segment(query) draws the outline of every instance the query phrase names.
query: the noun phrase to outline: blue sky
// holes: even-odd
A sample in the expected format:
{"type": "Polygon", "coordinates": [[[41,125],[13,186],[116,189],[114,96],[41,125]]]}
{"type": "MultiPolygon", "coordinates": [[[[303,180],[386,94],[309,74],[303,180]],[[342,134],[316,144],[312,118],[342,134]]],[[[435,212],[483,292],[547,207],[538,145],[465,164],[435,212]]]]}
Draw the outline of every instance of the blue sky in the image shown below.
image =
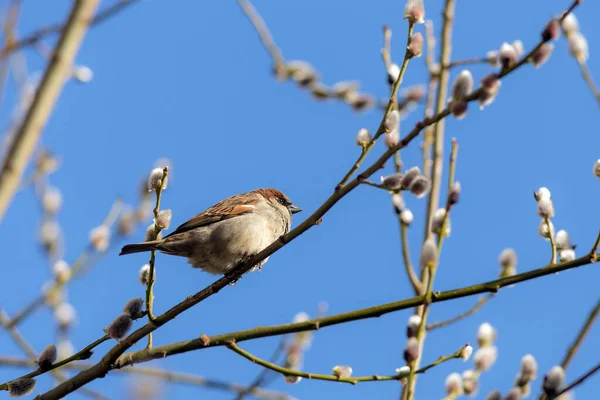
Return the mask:
{"type": "MultiPolygon", "coordinates": [[[[71,263],[87,244],[89,230],[101,222],[117,194],[134,204],[139,183],[159,157],[169,157],[174,165],[171,186],[164,192],[163,207],[172,209],[174,224],[179,224],[226,196],[260,187],[277,187],[308,212],[294,216],[295,225],[323,202],[359,154],[353,136],[363,126],[375,131],[381,117],[380,111],[357,114],[341,103],[319,103],[290,83],[278,83],[270,73],[271,61],[235,1],[141,1],[89,33],[76,61],[93,69],[95,78],[88,86],[68,82],[44,133],[42,143],[61,157],[63,166],[50,180],[63,192],[64,208],[58,216],[66,241],[65,259],[71,263]]],[[[498,271],[497,256],[504,247],[515,247],[519,258],[519,272],[539,267],[549,260],[549,245],[537,235],[538,218],[531,192],[543,185],[551,189],[557,214],[554,222],[557,229],[567,229],[582,255],[592,244],[599,228],[597,211],[598,183],[591,170],[599,156],[598,109],[562,38],[549,62],[538,70],[528,66],[504,80],[497,100],[482,112],[473,106],[465,120],[447,120],[446,149],[454,136],[460,144],[457,175],[464,192],[452,216],[452,235],[445,244],[435,290],[451,289],[496,278],[498,271]]],[[[314,315],[318,302],[328,301],[330,315],[412,296],[401,262],[397,225],[387,194],[365,185],[342,200],[324,217],[324,221],[272,257],[261,272],[252,274],[164,326],[154,336],[157,344],[290,321],[299,310],[314,315]]],[[[482,311],[459,324],[431,333],[426,341],[425,363],[475,340],[476,327],[487,320],[497,328],[499,357],[493,369],[482,377],[479,399],[494,389],[509,391],[523,355],[531,352],[539,362],[540,376],[532,385],[537,395],[544,372],[560,361],[597,297],[598,267],[589,266],[503,289],[482,311]]],[[[255,2],[287,59],[309,60],[327,83],[357,78],[365,91],[384,98],[388,89],[380,56],[382,23],[393,29],[393,58],[399,60],[407,22],[402,20],[404,1],[366,2],[273,2],[255,2]]],[[[388,374],[401,366],[407,310],[382,317],[324,329],[317,333],[305,359],[304,371],[328,373],[335,364],[350,364],[357,375],[388,374]]],[[[506,42],[521,39],[528,50],[534,45],[548,19],[568,6],[568,0],[483,2],[468,0],[457,2],[452,60],[480,56],[506,42]]],[[[20,191],[2,222],[3,284],[0,305],[12,314],[26,304],[50,277],[45,259],[36,242],[40,216],[32,190],[20,191]]],[[[147,256],[118,257],[114,250],[99,265],[69,287],[69,299],[78,309],[77,323],[71,334],[78,349],[96,339],[128,299],[144,294],[136,276],[147,256]]],[[[153,366],[248,384],[260,368],[221,347],[150,362],[153,366]]],[[[212,282],[213,277],[189,267],[183,259],[158,255],[155,308],[160,313],[212,282]]],[[[397,398],[399,385],[393,381],[352,385],[306,380],[292,387],[279,379],[271,386],[301,399],[331,399],[397,398]]],[[[21,34],[62,19],[70,3],[26,0],[18,30],[21,34]]],[[[587,0],[576,13],[590,46],[590,70],[600,81],[600,32],[595,24],[600,4],[587,0]]],[[[420,379],[417,394],[420,399],[443,398],[443,381],[449,373],[468,369],[472,364],[454,360],[432,370],[420,379]]],[[[38,351],[54,340],[54,323],[47,309],[27,320],[20,328],[38,351]]],[[[597,363],[600,327],[594,327],[567,373],[570,381],[597,363]]],[[[169,384],[169,398],[229,399],[231,394],[169,384]]],[[[425,201],[407,198],[417,220],[409,233],[413,258],[418,257],[425,201]]],[[[123,398],[131,382],[111,375],[89,385],[114,398],[123,398]]],[[[463,311],[478,300],[474,297],[432,306],[431,320],[445,319],[463,311]]],[[[410,62],[404,86],[425,82],[424,58],[410,62]]],[[[279,341],[273,338],[246,343],[245,348],[267,359],[279,341]]],[[[439,33],[441,1],[425,1],[427,15],[439,33]]],[[[5,127],[15,98],[12,83],[0,110],[0,119],[5,127]]],[[[0,332],[0,355],[22,355],[5,332],[0,332]]],[[[577,399],[589,399],[598,392],[598,376],[576,391],[577,399]]],[[[402,154],[407,166],[418,165],[422,155],[416,142],[402,154]]],[[[34,51],[26,51],[31,74],[42,70],[43,61],[34,51]]],[[[0,381],[6,381],[26,371],[0,368],[0,381]]],[[[470,68],[477,81],[491,69],[486,65],[470,68]]],[[[423,116],[421,106],[403,124],[407,128],[423,116]]],[[[50,379],[40,379],[36,393],[49,389],[50,379]]],[[[94,361],[113,344],[100,346],[94,361]]],[[[369,161],[385,150],[378,144],[369,161]]],[[[141,240],[144,232],[139,230],[131,240],[141,240]]]]}

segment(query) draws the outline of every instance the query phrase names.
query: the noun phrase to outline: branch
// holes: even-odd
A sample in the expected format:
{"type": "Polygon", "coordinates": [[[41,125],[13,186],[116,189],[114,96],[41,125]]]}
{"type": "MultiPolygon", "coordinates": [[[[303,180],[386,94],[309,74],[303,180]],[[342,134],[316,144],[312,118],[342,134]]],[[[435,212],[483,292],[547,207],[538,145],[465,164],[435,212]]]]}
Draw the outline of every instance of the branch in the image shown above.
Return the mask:
{"type": "MultiPolygon", "coordinates": [[[[254,389],[259,387],[265,382],[268,375],[271,370],[267,369],[263,369],[249,386],[246,391],[240,392],[236,398],[236,400],[241,400],[254,389]]],[[[285,336],[284,336],[270,358],[270,362],[276,363],[286,346],[285,336]]]]}
{"type": "MultiPolygon", "coordinates": [[[[303,372],[282,367],[259,358],[238,346],[234,341],[227,343],[228,348],[245,358],[261,366],[282,374],[285,376],[295,376],[310,379],[329,381],[348,383],[353,385],[362,382],[399,380],[405,378],[405,375],[398,373],[395,375],[384,376],[375,374],[367,376],[347,377],[342,377],[332,374],[318,374],[303,372]]],[[[431,364],[426,366],[415,372],[417,374],[425,373],[429,369],[449,360],[461,357],[462,348],[456,352],[448,356],[443,356],[431,364]]]]}
{"type": "Polygon", "coordinates": [[[485,304],[492,298],[494,297],[494,294],[490,294],[484,297],[480,297],[476,304],[471,308],[465,312],[447,320],[442,321],[430,324],[426,326],[426,330],[429,331],[446,326],[450,325],[463,319],[475,313],[485,304]]]}
{"type": "MultiPolygon", "coordinates": [[[[156,377],[172,383],[177,383],[203,387],[225,391],[230,391],[238,393],[248,393],[257,398],[267,400],[293,400],[292,397],[284,393],[257,388],[248,388],[242,385],[203,377],[198,375],[171,371],[153,368],[130,367],[118,370],[114,370],[114,373],[125,375],[132,374],[150,376],[156,377]]],[[[37,363],[24,358],[8,357],[0,357],[0,365],[19,367],[36,367],[37,363]]],[[[93,363],[77,362],[75,363],[69,363],[65,368],[76,370],[83,370],[91,367],[93,363]]]]}
{"type": "Polygon", "coordinates": [[[548,230],[549,236],[548,236],[551,248],[551,259],[550,264],[554,264],[556,261],[556,257],[557,249],[554,237],[554,234],[552,226],[549,218],[544,218],[544,221],[548,230]]]}
{"type": "Polygon", "coordinates": [[[91,18],[100,0],[78,0],[73,3],[73,7],[61,35],[51,60],[48,65],[31,104],[24,117],[21,124],[16,130],[10,146],[0,169],[0,222],[19,185],[25,168],[32,154],[54,105],[59,96],[65,82],[70,74],[73,61],[79,47],[87,30],[87,21],[91,18]]]}
{"type": "Polygon", "coordinates": [[[582,75],[585,81],[589,87],[594,97],[595,97],[599,104],[600,104],[600,91],[596,85],[592,77],[587,64],[584,60],[583,62],[578,62],[582,75]]]}
{"type": "Polygon", "coordinates": [[[600,298],[590,313],[574,342],[569,348],[563,359],[561,363],[561,367],[566,371],[566,370],[587,334],[590,330],[596,319],[600,313],[600,298]]]}
{"type": "Polygon", "coordinates": [[[422,294],[423,286],[416,274],[413,265],[411,261],[408,243],[408,226],[402,222],[400,218],[400,214],[398,214],[398,220],[400,225],[402,253],[406,271],[415,293],[417,295],[422,294]]]}
{"type": "MultiPolygon", "coordinates": [[[[189,340],[124,354],[115,361],[115,367],[118,368],[155,359],[206,348],[224,346],[233,340],[237,343],[244,341],[292,333],[322,329],[327,327],[360,320],[379,317],[386,314],[414,307],[424,304],[425,296],[421,295],[407,299],[316,319],[303,322],[277,325],[262,327],[212,336],[203,335],[189,340]]],[[[588,255],[575,260],[533,270],[508,277],[461,288],[443,292],[434,293],[431,299],[432,303],[442,302],[484,293],[496,293],[503,287],[512,285],[558,272],[591,264],[595,262],[588,255]]]]}
{"type": "Polygon", "coordinates": [[[457,66],[467,65],[480,64],[486,64],[490,62],[490,59],[487,57],[478,57],[474,58],[460,60],[457,60],[450,62],[444,66],[446,69],[450,69],[457,66]]]}
{"type": "Polygon", "coordinates": [[[561,395],[569,391],[582,383],[597,372],[600,371],[600,364],[597,364],[596,366],[579,378],[572,383],[567,386],[554,396],[553,395],[552,399],[556,399],[560,397],[560,395],[561,395]]]}

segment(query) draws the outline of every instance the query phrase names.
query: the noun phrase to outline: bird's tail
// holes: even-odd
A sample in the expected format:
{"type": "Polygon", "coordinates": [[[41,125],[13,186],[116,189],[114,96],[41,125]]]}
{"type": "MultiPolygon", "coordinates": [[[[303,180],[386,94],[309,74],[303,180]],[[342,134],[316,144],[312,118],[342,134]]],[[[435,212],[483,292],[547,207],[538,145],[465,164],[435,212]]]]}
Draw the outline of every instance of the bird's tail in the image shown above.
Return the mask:
{"type": "Polygon", "coordinates": [[[158,250],[160,245],[163,242],[159,240],[160,241],[152,241],[134,244],[130,244],[126,245],[121,249],[120,256],[130,254],[155,250],[158,250]]]}

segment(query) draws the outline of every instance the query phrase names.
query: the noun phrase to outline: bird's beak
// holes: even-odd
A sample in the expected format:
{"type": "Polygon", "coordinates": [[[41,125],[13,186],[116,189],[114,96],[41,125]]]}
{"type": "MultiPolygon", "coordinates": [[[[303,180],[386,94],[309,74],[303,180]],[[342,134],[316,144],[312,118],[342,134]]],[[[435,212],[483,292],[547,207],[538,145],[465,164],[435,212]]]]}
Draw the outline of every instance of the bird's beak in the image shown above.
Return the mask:
{"type": "Polygon", "coordinates": [[[288,209],[292,215],[293,214],[298,213],[302,211],[302,209],[292,204],[288,206],[288,209]]]}

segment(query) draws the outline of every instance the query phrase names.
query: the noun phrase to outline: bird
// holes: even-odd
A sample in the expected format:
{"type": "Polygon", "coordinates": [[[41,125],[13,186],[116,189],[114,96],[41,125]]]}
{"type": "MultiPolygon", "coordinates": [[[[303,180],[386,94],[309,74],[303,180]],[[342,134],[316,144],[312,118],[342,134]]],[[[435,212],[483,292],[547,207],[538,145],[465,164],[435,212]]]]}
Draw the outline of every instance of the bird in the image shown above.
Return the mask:
{"type": "MultiPolygon", "coordinates": [[[[279,190],[271,188],[262,188],[231,196],[215,204],[204,211],[188,220],[162,239],[134,244],[125,245],[119,255],[157,250],[169,255],[185,257],[192,266],[214,275],[225,274],[241,263],[262,251],[280,237],[289,232],[293,214],[303,211],[293,204],[289,198],[279,190]]],[[[262,268],[268,257],[251,269],[262,268]]]]}

